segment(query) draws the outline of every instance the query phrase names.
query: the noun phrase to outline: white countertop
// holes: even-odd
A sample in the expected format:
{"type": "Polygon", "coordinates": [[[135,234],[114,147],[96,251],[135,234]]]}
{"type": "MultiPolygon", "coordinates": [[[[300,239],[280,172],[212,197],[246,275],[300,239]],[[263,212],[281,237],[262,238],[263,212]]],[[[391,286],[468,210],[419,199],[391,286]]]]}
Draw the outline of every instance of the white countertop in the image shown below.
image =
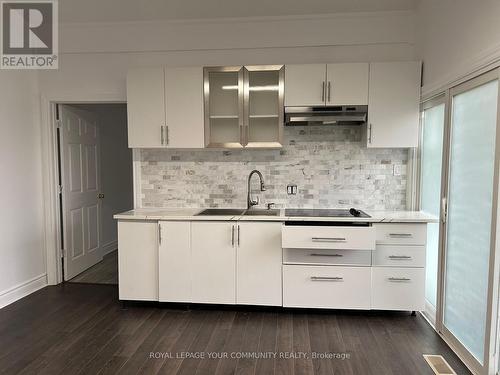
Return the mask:
{"type": "Polygon", "coordinates": [[[356,221],[361,222],[388,223],[392,222],[397,223],[426,223],[437,222],[440,220],[436,216],[419,211],[365,211],[371,218],[359,218],[349,217],[345,218],[333,217],[286,217],[284,209],[280,209],[280,215],[276,216],[244,216],[238,215],[216,216],[210,216],[206,215],[200,216],[195,216],[201,211],[205,209],[199,208],[188,209],[176,208],[140,208],[114,215],[114,218],[120,220],[153,220],[182,221],[186,220],[193,221],[228,221],[232,220],[251,221],[280,221],[282,222],[291,220],[296,221],[334,221],[338,222],[345,221],[351,222],[356,221]]]}

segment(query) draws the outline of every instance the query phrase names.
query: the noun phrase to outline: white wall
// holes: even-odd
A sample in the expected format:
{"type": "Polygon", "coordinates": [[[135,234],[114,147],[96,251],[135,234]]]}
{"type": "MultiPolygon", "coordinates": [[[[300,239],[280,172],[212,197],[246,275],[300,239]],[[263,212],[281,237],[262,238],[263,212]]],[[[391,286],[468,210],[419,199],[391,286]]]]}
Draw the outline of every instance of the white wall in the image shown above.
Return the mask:
{"type": "Polygon", "coordinates": [[[0,308],[5,305],[37,289],[46,285],[45,253],[44,244],[41,157],[41,146],[39,122],[39,108],[37,96],[36,77],[34,72],[10,71],[0,71],[0,205],[2,213],[0,217],[0,308]]]}
{"type": "Polygon", "coordinates": [[[95,96],[117,100],[125,100],[125,79],[128,68],[132,66],[173,65],[196,65],[267,64],[312,62],[411,60],[415,58],[415,24],[414,14],[410,12],[387,12],[299,17],[275,17],[260,19],[243,19],[199,21],[139,22],[100,24],[80,24],[60,25],[61,53],[58,71],[46,71],[40,73],[40,89],[47,98],[80,97],[85,98],[95,96]]]}
{"type": "Polygon", "coordinates": [[[430,92],[467,74],[483,63],[500,57],[500,2],[496,0],[483,0],[479,1],[461,0],[421,0],[417,10],[418,40],[417,52],[424,63],[423,93],[430,92]]]}

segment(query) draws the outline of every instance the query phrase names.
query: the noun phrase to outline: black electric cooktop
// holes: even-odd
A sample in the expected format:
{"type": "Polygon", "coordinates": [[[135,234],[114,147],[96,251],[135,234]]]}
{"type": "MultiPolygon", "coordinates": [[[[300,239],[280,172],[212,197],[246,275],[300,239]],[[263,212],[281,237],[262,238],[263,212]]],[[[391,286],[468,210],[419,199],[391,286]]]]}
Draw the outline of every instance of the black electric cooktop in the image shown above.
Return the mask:
{"type": "Polygon", "coordinates": [[[351,217],[370,218],[370,216],[363,211],[352,208],[350,209],[285,209],[285,216],[294,217],[336,217],[347,218],[351,217]]]}

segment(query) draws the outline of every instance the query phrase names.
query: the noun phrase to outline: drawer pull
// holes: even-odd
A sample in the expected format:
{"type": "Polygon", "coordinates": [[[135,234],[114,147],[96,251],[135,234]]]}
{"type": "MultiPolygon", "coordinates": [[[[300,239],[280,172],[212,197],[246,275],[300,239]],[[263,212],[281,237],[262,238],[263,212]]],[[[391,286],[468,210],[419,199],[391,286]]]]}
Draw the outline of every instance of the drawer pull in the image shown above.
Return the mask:
{"type": "Polygon", "coordinates": [[[310,256],[318,256],[335,257],[343,257],[343,255],[341,254],[323,254],[315,253],[311,253],[310,256]]]}
{"type": "Polygon", "coordinates": [[[346,238],[336,237],[312,237],[312,241],[315,242],[345,242],[346,240],[346,238]]]}
{"type": "Polygon", "coordinates": [[[390,255],[388,258],[392,260],[407,260],[412,259],[412,256],[400,255],[401,256],[397,255],[390,255]]]}
{"type": "Polygon", "coordinates": [[[316,276],[312,276],[310,277],[311,281],[343,281],[343,277],[330,277],[316,276]]]}
{"type": "Polygon", "coordinates": [[[402,277],[390,277],[387,279],[391,282],[402,282],[411,281],[411,279],[410,278],[402,277]]]}
{"type": "Polygon", "coordinates": [[[411,233],[389,233],[390,238],[391,237],[398,238],[409,238],[413,237],[413,234],[411,233]]]}

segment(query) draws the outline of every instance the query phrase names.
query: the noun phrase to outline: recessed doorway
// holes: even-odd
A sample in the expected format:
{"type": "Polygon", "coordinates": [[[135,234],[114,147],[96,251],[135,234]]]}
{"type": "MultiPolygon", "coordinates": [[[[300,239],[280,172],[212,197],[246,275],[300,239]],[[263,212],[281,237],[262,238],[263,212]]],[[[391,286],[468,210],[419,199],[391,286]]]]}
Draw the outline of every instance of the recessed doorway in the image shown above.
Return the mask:
{"type": "Polygon", "coordinates": [[[115,104],[58,104],[56,110],[59,182],[59,206],[63,277],[66,282],[102,284],[118,284],[117,226],[113,215],[133,208],[132,150],[128,148],[127,131],[127,106],[123,103],[115,104]]]}

